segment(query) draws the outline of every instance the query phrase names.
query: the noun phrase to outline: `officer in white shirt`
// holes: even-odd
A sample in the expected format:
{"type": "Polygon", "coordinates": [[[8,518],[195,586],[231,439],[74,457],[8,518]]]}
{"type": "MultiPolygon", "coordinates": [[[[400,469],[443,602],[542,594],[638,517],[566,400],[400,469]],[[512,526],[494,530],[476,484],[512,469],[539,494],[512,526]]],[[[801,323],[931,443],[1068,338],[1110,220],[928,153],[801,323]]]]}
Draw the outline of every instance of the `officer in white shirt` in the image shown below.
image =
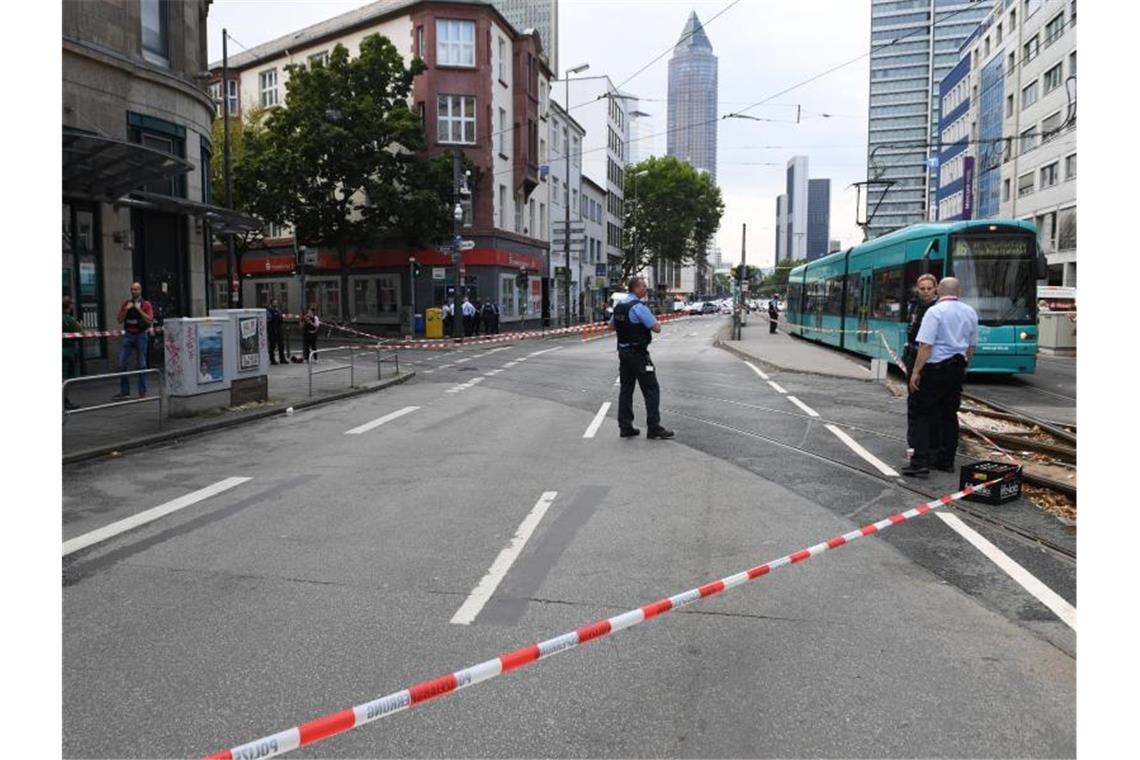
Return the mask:
{"type": "Polygon", "coordinates": [[[960,406],[962,386],[968,363],[973,357],[977,341],[978,317],[974,309],[959,300],[960,284],[955,277],[941,279],[938,287],[939,301],[926,311],[917,338],[918,352],[910,379],[911,403],[920,420],[914,429],[913,458],[901,472],[907,476],[924,478],[929,476],[930,467],[953,473],[959,430],[957,415],[960,406]]]}
{"type": "Polygon", "coordinates": [[[474,321],[476,313],[476,309],[466,296],[461,305],[461,312],[464,324],[465,336],[471,336],[474,334],[474,321]]]}

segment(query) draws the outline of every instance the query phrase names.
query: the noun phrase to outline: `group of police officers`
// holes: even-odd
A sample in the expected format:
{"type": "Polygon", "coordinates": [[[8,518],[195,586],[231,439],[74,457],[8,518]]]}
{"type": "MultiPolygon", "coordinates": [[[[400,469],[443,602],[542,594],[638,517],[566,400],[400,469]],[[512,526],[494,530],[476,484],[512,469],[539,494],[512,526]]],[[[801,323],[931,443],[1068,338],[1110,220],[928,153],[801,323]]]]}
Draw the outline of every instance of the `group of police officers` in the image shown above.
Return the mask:
{"type": "MultiPolygon", "coordinates": [[[[974,309],[959,300],[960,284],[955,277],[947,277],[939,281],[932,274],[922,274],[915,283],[916,299],[911,302],[907,340],[904,353],[909,391],[907,406],[907,436],[909,463],[901,472],[908,477],[929,478],[930,468],[953,473],[959,433],[957,414],[960,407],[962,384],[977,344],[978,316],[974,309]]],[[[633,426],[633,394],[635,385],[640,385],[645,402],[649,438],[669,439],[675,434],[660,425],[660,392],[655,368],[648,351],[654,333],[661,333],[660,324],[642,301],[647,291],[646,280],[640,276],[629,280],[627,298],[615,306],[610,326],[616,331],[620,376],[618,418],[620,437],[635,437],[641,432],[633,426]]]]}

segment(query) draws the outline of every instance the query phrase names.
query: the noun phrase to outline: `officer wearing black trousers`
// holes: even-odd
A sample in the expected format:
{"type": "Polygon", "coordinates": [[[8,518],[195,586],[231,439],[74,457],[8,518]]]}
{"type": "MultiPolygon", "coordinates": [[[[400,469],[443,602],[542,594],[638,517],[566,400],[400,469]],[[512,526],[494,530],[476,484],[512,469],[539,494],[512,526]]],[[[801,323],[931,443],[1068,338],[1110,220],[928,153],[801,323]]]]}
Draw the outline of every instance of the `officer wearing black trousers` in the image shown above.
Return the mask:
{"type": "Polygon", "coordinates": [[[956,278],[946,277],[938,285],[939,302],[928,309],[916,338],[919,346],[909,383],[912,394],[908,402],[908,410],[912,403],[918,419],[914,429],[914,453],[909,465],[901,471],[905,476],[928,478],[930,467],[953,473],[959,433],[957,414],[960,406],[962,385],[977,343],[978,317],[976,311],[959,300],[960,285],[956,278]]]}
{"type": "Polygon", "coordinates": [[[639,384],[645,401],[648,430],[647,438],[665,439],[673,437],[674,432],[661,426],[659,408],[660,394],[655,367],[650,357],[648,349],[654,332],[661,333],[660,324],[645,305],[641,302],[648,290],[645,278],[633,276],[628,283],[629,297],[615,307],[611,325],[617,332],[620,380],[618,419],[621,438],[640,435],[640,430],[634,427],[633,396],[635,384],[639,384]]]}
{"type": "MultiPolygon", "coordinates": [[[[933,274],[922,274],[916,282],[917,298],[910,303],[907,335],[907,340],[903,352],[903,361],[906,368],[906,376],[909,383],[919,348],[917,338],[926,311],[937,302],[937,280],[933,274]]],[[[915,406],[916,400],[913,392],[908,395],[907,426],[907,446],[911,449],[915,448],[914,431],[919,419],[919,414],[915,406]]]]}
{"type": "Polygon", "coordinates": [[[284,339],[283,315],[279,308],[277,300],[272,300],[266,310],[267,316],[268,348],[270,362],[276,365],[275,355],[279,356],[281,364],[287,364],[284,339]]]}

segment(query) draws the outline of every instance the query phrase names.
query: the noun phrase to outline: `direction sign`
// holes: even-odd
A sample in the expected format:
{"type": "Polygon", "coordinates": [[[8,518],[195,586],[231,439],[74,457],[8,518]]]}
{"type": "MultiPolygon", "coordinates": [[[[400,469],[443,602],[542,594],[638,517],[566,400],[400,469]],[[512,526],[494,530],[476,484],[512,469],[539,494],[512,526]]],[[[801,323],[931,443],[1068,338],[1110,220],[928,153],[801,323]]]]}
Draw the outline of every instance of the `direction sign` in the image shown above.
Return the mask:
{"type": "Polygon", "coordinates": [[[458,249],[461,251],[465,251],[472,250],[475,246],[475,242],[471,240],[459,240],[458,243],[458,249]]]}

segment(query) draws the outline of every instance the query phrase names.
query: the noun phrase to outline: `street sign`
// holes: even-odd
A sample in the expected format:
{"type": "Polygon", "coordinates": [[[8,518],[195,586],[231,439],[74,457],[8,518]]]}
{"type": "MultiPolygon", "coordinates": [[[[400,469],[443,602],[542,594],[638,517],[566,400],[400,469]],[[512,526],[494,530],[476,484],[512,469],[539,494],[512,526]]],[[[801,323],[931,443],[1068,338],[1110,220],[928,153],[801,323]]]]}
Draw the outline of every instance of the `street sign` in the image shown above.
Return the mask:
{"type": "Polygon", "coordinates": [[[471,250],[475,247],[475,242],[470,240],[460,240],[458,243],[458,250],[462,251],[466,251],[471,250]]]}
{"type": "Polygon", "coordinates": [[[446,280],[446,269],[442,267],[432,267],[432,280],[446,280]]]}

